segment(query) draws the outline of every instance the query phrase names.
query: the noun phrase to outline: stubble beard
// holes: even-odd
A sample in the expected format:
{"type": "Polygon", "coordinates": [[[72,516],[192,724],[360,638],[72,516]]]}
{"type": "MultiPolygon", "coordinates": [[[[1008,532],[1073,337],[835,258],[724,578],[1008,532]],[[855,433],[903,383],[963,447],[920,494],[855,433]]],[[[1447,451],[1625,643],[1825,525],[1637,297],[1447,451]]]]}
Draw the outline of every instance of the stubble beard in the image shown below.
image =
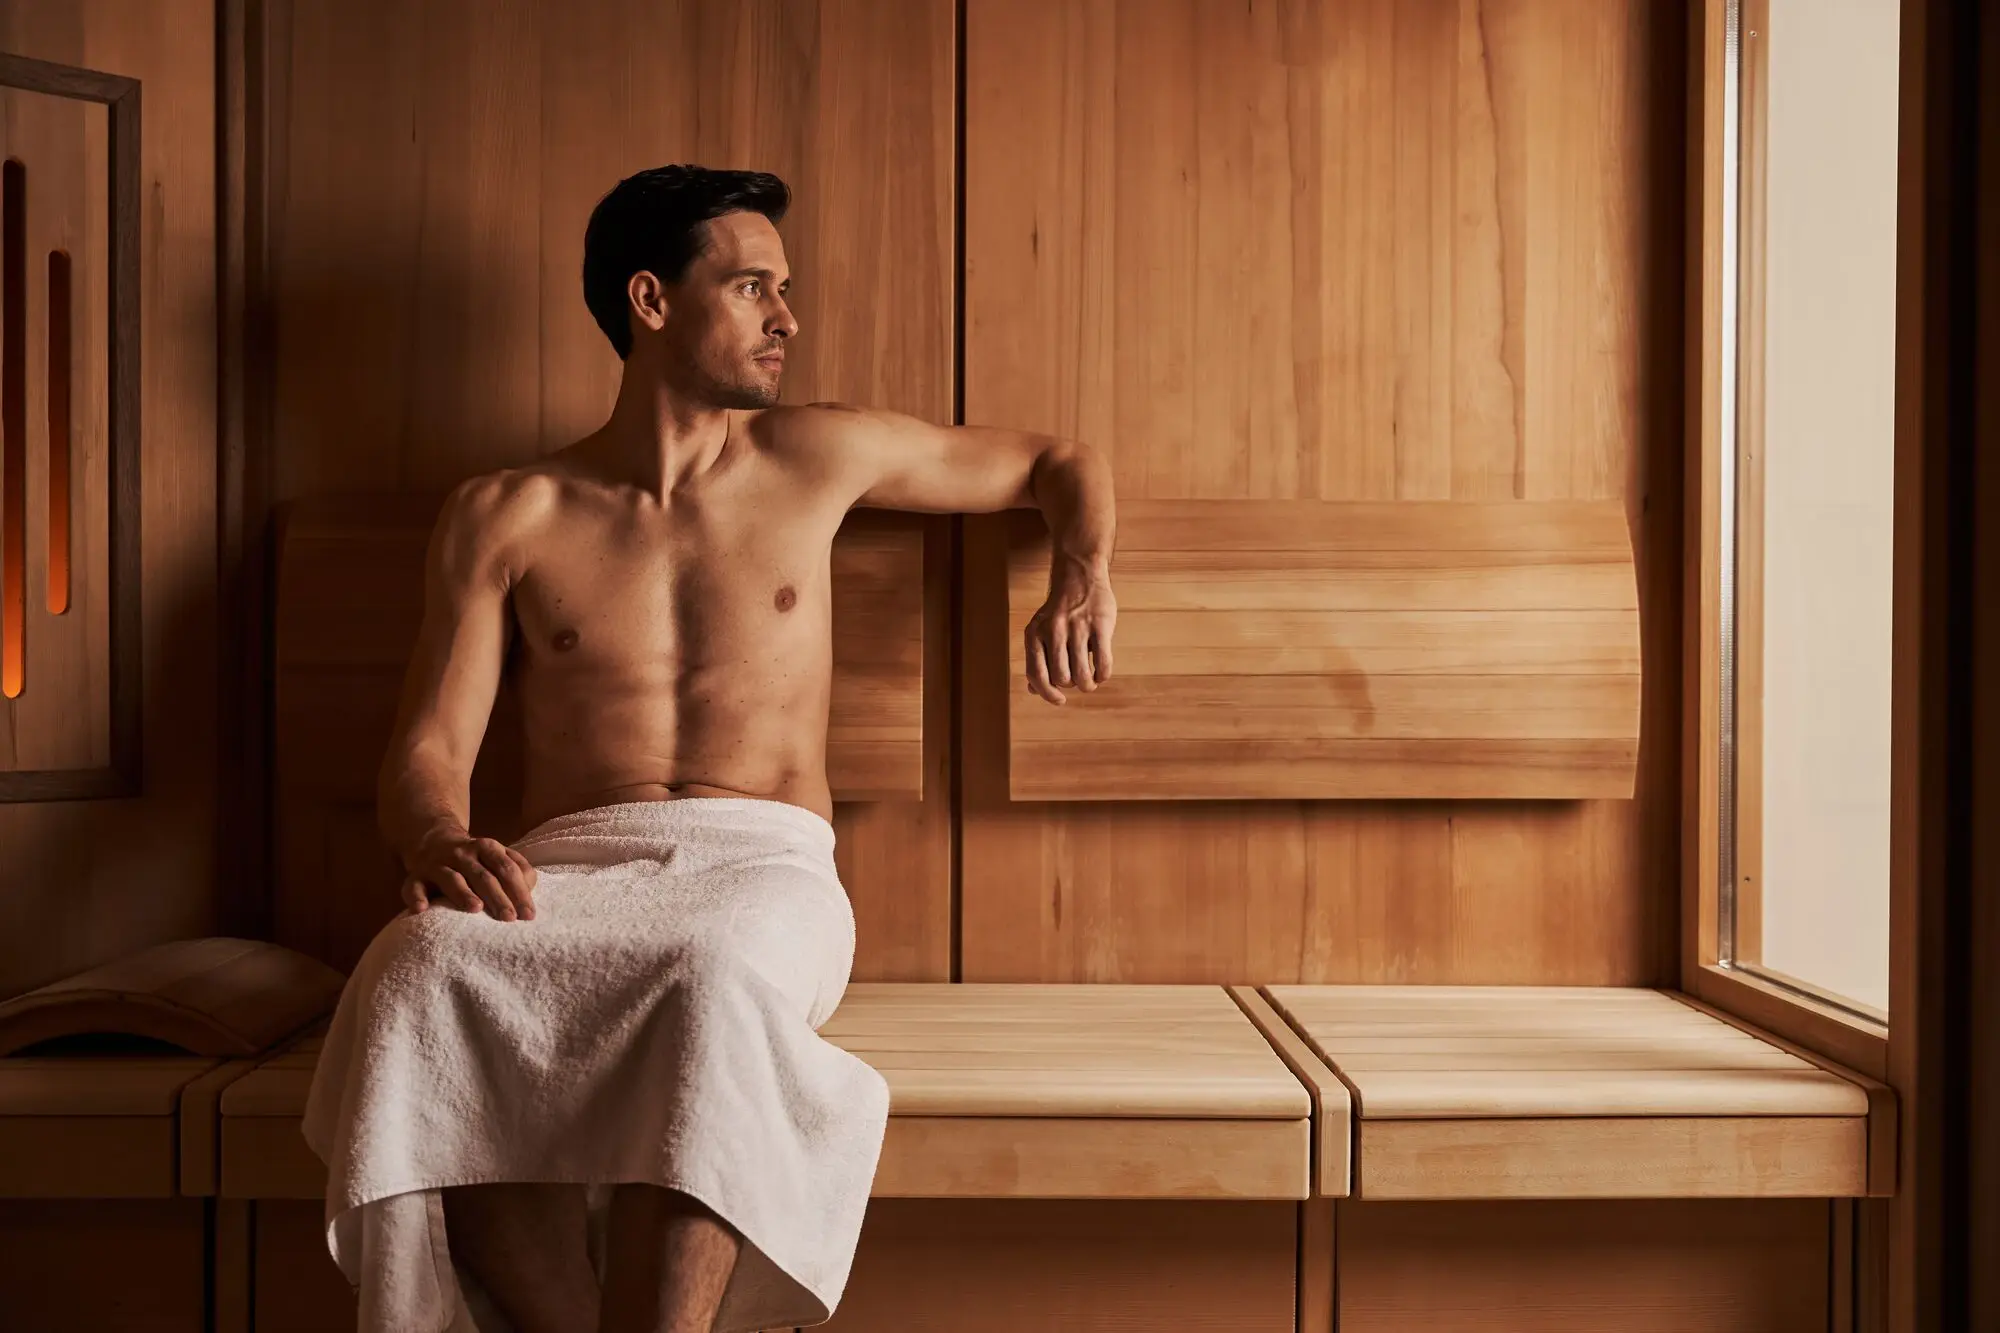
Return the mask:
{"type": "Polygon", "coordinates": [[[723,378],[698,369],[695,391],[703,401],[717,408],[744,410],[764,409],[776,405],[780,396],[780,380],[774,377],[769,382],[745,378],[723,378]]]}

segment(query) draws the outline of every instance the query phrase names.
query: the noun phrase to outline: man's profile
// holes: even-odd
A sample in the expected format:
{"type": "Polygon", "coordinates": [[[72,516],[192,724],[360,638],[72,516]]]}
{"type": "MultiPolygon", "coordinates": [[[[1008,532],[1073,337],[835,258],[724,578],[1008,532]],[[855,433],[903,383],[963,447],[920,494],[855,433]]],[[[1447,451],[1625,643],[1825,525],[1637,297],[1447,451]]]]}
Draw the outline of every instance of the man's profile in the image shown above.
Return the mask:
{"type": "Polygon", "coordinates": [[[425,613],[380,782],[380,826],[405,867],[404,912],[374,938],[341,996],[309,1096],[304,1134],[328,1167],[327,1218],[333,1254],[359,1291],[364,1330],[488,1332],[495,1313],[520,1333],[764,1328],[824,1322],[844,1289],[887,1118],[887,1086],[872,1068],[816,1035],[843,995],[854,958],[854,916],[836,872],[825,754],[832,661],[828,552],[854,506],[955,513],[1039,505],[1053,534],[1049,599],[1027,627],[1027,688],[1058,704],[1064,687],[1092,690],[1111,674],[1113,501],[1106,460],[1080,443],[999,428],[936,426],[893,412],[835,404],[777,405],[794,322],[780,233],[789,190],[772,175],[669,165],[624,179],[596,207],[585,236],[584,299],[625,366],[618,398],[602,429],[533,463],[466,480],[445,501],[427,555],[425,613]],[[509,847],[469,830],[469,780],[503,676],[522,704],[525,836],[509,847]]]}

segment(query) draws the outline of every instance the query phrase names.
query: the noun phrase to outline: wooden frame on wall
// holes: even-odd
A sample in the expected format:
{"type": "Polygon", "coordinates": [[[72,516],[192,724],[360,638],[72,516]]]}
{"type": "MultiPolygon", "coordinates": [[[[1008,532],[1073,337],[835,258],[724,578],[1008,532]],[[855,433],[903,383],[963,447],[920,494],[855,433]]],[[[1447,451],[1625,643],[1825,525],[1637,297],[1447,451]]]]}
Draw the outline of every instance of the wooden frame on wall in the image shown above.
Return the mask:
{"type": "Polygon", "coordinates": [[[116,797],[138,794],[142,784],[141,690],[142,686],[140,418],[140,241],[141,85],[136,79],[0,53],[0,86],[105,104],[108,118],[108,348],[108,502],[110,763],[96,768],[0,771],[0,804],[116,797]]]}

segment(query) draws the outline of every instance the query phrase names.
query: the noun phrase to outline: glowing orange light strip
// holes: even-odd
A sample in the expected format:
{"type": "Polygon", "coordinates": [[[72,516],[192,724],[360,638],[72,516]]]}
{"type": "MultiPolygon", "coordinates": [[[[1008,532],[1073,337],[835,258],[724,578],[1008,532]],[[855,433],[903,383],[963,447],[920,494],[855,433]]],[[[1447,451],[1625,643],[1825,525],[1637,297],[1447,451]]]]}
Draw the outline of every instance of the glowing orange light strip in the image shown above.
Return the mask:
{"type": "Polygon", "coordinates": [[[0,612],[0,696],[18,698],[24,686],[26,475],[26,378],[25,169],[18,160],[8,160],[0,170],[0,501],[0,612]]]}
{"type": "Polygon", "coordinates": [[[49,253],[48,280],[47,422],[48,426],[48,524],[47,601],[50,614],[65,614],[71,601],[71,392],[72,320],[71,257],[59,249],[49,253]]]}

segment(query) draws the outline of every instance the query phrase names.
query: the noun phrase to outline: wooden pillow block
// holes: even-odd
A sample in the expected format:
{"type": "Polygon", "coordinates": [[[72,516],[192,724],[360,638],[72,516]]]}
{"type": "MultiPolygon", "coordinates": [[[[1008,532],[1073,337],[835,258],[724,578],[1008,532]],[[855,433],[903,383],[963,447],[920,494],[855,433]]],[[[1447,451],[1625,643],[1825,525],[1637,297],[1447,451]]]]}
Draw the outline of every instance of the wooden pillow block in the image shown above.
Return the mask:
{"type": "Polygon", "coordinates": [[[333,1010],[346,978],[338,971],[301,953],[267,941],[214,937],[163,943],[0,1003],[0,1057],[52,1038],[111,1033],[159,1040],[203,1056],[240,1057],[259,1053],[333,1010]]]}

